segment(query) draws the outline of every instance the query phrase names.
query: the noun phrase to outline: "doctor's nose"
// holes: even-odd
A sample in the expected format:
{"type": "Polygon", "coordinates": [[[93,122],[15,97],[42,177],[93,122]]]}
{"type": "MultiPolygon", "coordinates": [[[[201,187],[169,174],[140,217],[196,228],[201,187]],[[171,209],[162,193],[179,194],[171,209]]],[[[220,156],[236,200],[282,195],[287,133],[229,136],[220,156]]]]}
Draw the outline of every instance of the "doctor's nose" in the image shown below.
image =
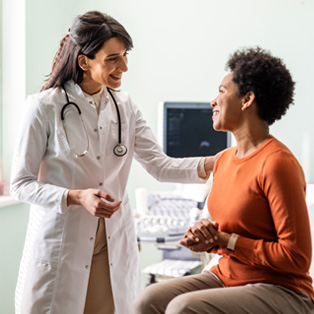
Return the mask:
{"type": "Polygon", "coordinates": [[[127,62],[127,58],[124,57],[123,59],[122,57],[119,63],[119,69],[123,72],[127,72],[128,70],[127,62]]]}

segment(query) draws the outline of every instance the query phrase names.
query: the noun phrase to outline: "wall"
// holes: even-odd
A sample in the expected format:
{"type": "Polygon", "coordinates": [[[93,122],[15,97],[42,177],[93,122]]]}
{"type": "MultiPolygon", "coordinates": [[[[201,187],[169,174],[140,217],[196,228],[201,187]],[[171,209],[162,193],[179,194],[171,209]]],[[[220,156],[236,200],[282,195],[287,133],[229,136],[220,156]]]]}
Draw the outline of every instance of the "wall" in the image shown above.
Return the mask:
{"type": "MultiPolygon", "coordinates": [[[[24,32],[25,26],[25,8],[23,0],[1,0],[1,55],[1,97],[0,102],[1,110],[1,131],[0,135],[1,153],[0,166],[3,166],[4,178],[8,183],[9,180],[10,170],[15,137],[18,124],[18,112],[19,104],[23,103],[25,96],[25,36],[24,32]]],[[[0,197],[0,245],[1,249],[0,272],[0,312],[7,314],[14,314],[14,293],[24,240],[28,216],[28,205],[24,204],[17,204],[4,207],[3,197],[0,197]]]]}
{"type": "MultiPolygon", "coordinates": [[[[161,100],[197,100],[206,101],[212,99],[217,93],[217,89],[224,73],[224,66],[229,54],[239,47],[249,45],[261,45],[284,59],[297,82],[295,104],[284,118],[271,128],[272,133],[277,136],[291,148],[304,167],[308,181],[314,181],[314,171],[309,161],[313,159],[314,145],[312,120],[314,109],[309,91],[313,85],[314,63],[313,59],[314,45],[313,39],[314,23],[312,16],[314,12],[314,1],[287,0],[263,1],[239,0],[216,1],[200,0],[196,1],[174,0],[170,1],[162,0],[160,1],[131,1],[124,5],[125,10],[121,10],[122,1],[103,2],[95,1],[97,8],[108,11],[125,25],[134,38],[135,50],[130,54],[129,71],[125,76],[124,86],[130,93],[142,110],[150,125],[156,130],[156,122],[157,103],[161,100]]],[[[83,11],[89,9],[90,5],[81,5],[83,11]]],[[[130,186],[137,184],[131,177],[130,186]]],[[[147,178],[143,176],[142,181],[146,182],[147,178]]]]}
{"type": "Polygon", "coordinates": [[[26,225],[28,220],[29,206],[25,204],[19,204],[1,208],[0,209],[0,245],[1,249],[0,270],[0,313],[7,314],[14,314],[14,293],[17,280],[19,266],[23,248],[24,240],[26,232],[26,225]]]}
{"type": "MultiPolygon", "coordinates": [[[[27,26],[27,68],[33,71],[28,71],[27,92],[33,92],[38,89],[44,77],[50,70],[51,59],[57,47],[57,42],[66,32],[76,14],[95,9],[109,13],[122,23],[133,37],[135,47],[129,55],[129,71],[124,76],[123,88],[129,92],[153,130],[157,135],[157,104],[163,100],[192,100],[207,101],[216,96],[219,83],[224,75],[224,67],[229,54],[241,46],[258,45],[270,50],[274,54],[283,58],[297,83],[296,88],[295,104],[283,119],[271,127],[271,132],[290,147],[304,168],[308,182],[314,182],[314,169],[310,162],[314,157],[314,133],[312,119],[314,115],[314,107],[310,92],[314,82],[314,41],[309,39],[314,36],[314,2],[310,0],[272,0],[258,1],[244,0],[232,1],[197,0],[193,2],[186,0],[158,1],[136,0],[103,0],[76,1],[76,7],[60,1],[53,2],[53,6],[58,4],[59,11],[53,10],[52,4],[48,5],[49,15],[39,13],[47,7],[47,2],[40,0],[27,1],[31,18],[27,26]],[[35,17],[31,11],[33,7],[37,8],[35,17]],[[45,54],[41,48],[44,42],[45,54]],[[42,38],[39,46],[37,38],[42,38]]],[[[145,186],[151,189],[165,189],[174,188],[173,184],[161,184],[152,179],[135,161],[131,174],[128,187],[132,205],[135,206],[134,195],[135,188],[145,186]]]]}
{"type": "MultiPolygon", "coordinates": [[[[209,0],[161,0],[157,1],[147,0],[66,0],[1,0],[7,12],[3,16],[10,25],[3,33],[7,53],[2,55],[7,61],[3,63],[5,89],[2,96],[2,148],[5,159],[6,176],[8,180],[16,129],[19,119],[18,113],[26,94],[37,92],[50,71],[52,59],[58,47],[59,40],[65,35],[75,16],[89,10],[95,9],[109,13],[122,23],[133,37],[135,47],[129,56],[129,71],[124,76],[123,89],[128,91],[143,113],[148,123],[157,135],[157,106],[160,101],[187,101],[192,100],[207,101],[216,96],[219,84],[225,73],[224,67],[229,54],[239,47],[250,45],[261,45],[284,59],[297,83],[296,87],[295,104],[289,111],[285,117],[271,128],[271,132],[290,147],[303,166],[308,182],[314,182],[314,169],[310,161],[314,159],[314,125],[312,121],[314,114],[314,109],[311,91],[314,85],[314,18],[314,2],[310,0],[266,0],[262,1],[244,0],[227,0],[223,1],[209,0]],[[23,25],[17,28],[18,22],[23,25]]],[[[1,263],[0,296],[1,302],[0,313],[13,314],[13,288],[16,282],[17,272],[28,214],[26,204],[0,208],[1,246],[4,250],[1,263]]],[[[135,207],[134,189],[144,186],[151,190],[175,188],[173,184],[158,183],[146,173],[135,161],[128,185],[132,207],[135,207]]]]}
{"type": "Polygon", "coordinates": [[[2,95],[1,99],[2,103],[2,115],[1,124],[2,126],[1,139],[4,177],[7,182],[9,181],[10,170],[15,138],[19,119],[18,110],[20,104],[22,104],[25,98],[25,35],[24,31],[25,27],[25,8],[23,0],[2,0],[2,14],[1,18],[2,22],[2,71],[2,95]]]}

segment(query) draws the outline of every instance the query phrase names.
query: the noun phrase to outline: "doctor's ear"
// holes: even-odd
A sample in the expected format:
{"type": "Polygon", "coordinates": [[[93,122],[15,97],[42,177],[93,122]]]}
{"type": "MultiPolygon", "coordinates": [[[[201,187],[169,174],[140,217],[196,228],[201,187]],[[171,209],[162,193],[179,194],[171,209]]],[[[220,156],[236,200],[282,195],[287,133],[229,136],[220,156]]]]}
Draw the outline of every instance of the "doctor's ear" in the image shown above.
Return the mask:
{"type": "Polygon", "coordinates": [[[250,91],[242,98],[242,108],[241,106],[242,111],[246,110],[247,109],[252,105],[255,100],[255,96],[254,92],[250,91]]]}
{"type": "Polygon", "coordinates": [[[88,69],[88,57],[84,55],[79,55],[78,58],[78,64],[83,71],[89,70],[88,69]]]}

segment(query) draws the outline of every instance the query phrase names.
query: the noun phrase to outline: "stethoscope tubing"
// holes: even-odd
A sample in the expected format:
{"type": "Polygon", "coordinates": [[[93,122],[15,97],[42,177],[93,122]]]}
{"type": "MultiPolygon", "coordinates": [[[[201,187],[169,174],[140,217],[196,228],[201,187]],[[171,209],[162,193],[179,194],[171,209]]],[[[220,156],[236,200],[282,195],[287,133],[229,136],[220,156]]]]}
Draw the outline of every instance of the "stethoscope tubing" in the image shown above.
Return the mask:
{"type": "Polygon", "coordinates": [[[116,101],[112,94],[111,90],[107,87],[107,89],[111,97],[112,98],[116,109],[118,121],[118,143],[121,144],[121,118],[119,109],[116,101]]]}
{"type": "Polygon", "coordinates": [[[67,106],[70,105],[74,105],[78,111],[79,115],[81,115],[81,111],[78,105],[74,102],[70,102],[69,99],[69,98],[64,86],[63,85],[61,86],[65,93],[66,98],[67,102],[62,108],[61,113],[61,120],[64,121],[64,112],[67,106]]]}
{"type": "MultiPolygon", "coordinates": [[[[122,129],[120,112],[118,106],[118,105],[110,89],[107,86],[107,90],[113,100],[116,109],[118,121],[118,143],[113,149],[113,151],[116,156],[120,157],[124,156],[127,152],[127,148],[121,143],[122,133],[122,129]]],[[[87,149],[81,154],[74,153],[77,157],[81,157],[85,156],[88,151],[89,147],[89,140],[86,128],[82,116],[81,111],[79,107],[75,102],[71,102],[69,99],[67,92],[64,86],[62,84],[61,86],[65,93],[67,103],[63,105],[63,106],[61,110],[61,119],[64,125],[65,118],[64,113],[64,112],[67,106],[71,105],[75,106],[78,112],[83,124],[85,131],[87,139],[87,149]]],[[[67,141],[69,142],[68,138],[66,133],[67,141]]]]}

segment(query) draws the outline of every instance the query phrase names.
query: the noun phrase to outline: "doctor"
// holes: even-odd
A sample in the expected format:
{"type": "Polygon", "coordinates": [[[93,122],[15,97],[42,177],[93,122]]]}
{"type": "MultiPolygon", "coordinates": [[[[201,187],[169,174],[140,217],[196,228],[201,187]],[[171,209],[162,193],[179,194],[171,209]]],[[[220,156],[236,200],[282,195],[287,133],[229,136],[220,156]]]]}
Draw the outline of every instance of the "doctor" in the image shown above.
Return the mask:
{"type": "Polygon", "coordinates": [[[138,109],[126,93],[116,91],[121,85],[122,74],[127,71],[127,53],[132,47],[132,40],[122,25],[108,15],[94,11],[77,17],[68,33],[62,40],[54,60],[50,76],[39,94],[29,96],[26,101],[24,117],[14,156],[11,181],[11,194],[17,199],[31,204],[29,223],[16,291],[16,314],[25,314],[114,313],[121,314],[132,313],[133,300],[140,289],[140,269],[138,249],[126,186],[133,157],[152,175],[160,181],[185,182],[205,182],[214,164],[215,157],[179,159],[168,158],[160,149],[153,134],[138,109]]]}

